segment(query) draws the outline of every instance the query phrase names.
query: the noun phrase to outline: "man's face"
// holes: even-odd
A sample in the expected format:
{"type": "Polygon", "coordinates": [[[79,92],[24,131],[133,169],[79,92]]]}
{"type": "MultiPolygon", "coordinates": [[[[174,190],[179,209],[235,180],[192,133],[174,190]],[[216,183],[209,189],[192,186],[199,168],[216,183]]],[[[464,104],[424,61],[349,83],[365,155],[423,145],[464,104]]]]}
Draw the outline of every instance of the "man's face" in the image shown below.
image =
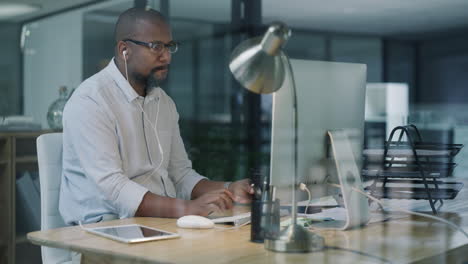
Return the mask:
{"type": "MultiPolygon", "coordinates": [[[[171,55],[167,48],[163,48],[161,52],[156,52],[148,47],[137,45],[131,42],[132,54],[128,61],[129,65],[129,71],[136,80],[147,85],[147,87],[154,87],[158,86],[166,79],[171,59],[171,55]]],[[[170,28],[167,24],[160,23],[156,23],[149,21],[143,21],[139,23],[137,32],[133,38],[138,41],[147,42],[156,42],[158,41],[166,44],[172,41],[172,36],[170,28]]]]}

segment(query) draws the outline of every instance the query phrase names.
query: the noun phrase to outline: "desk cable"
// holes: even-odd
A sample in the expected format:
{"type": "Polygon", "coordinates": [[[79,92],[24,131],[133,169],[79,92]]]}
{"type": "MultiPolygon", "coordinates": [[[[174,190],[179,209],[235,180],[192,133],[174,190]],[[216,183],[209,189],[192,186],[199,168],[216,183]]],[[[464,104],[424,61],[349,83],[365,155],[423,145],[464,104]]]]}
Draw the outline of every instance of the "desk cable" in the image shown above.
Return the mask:
{"type": "MultiPolygon", "coordinates": [[[[445,219],[427,214],[415,212],[392,206],[393,209],[406,213],[428,218],[436,220],[444,223],[448,225],[457,231],[460,231],[464,236],[468,238],[468,234],[461,228],[455,224],[445,219]]],[[[392,263],[392,262],[384,258],[366,253],[361,251],[333,246],[326,246],[325,249],[346,251],[377,259],[385,263],[392,263]]],[[[383,207],[384,209],[385,205],[383,202],[376,198],[355,187],[351,187],[353,191],[357,192],[365,196],[374,201],[383,207]]],[[[311,201],[311,196],[310,192],[307,187],[304,183],[300,183],[299,189],[308,193],[309,200],[307,205],[308,207],[311,201]]],[[[335,184],[328,184],[337,188],[341,188],[341,185],[335,184]]],[[[305,212],[307,212],[307,206],[305,212]]]]}
{"type": "MultiPolygon", "coordinates": [[[[467,238],[468,238],[468,233],[463,230],[462,228],[451,222],[447,220],[440,217],[435,216],[427,214],[415,212],[408,210],[392,206],[389,206],[394,210],[403,212],[409,214],[415,215],[428,218],[442,222],[453,228],[454,230],[459,231],[467,238]]],[[[361,194],[376,202],[384,208],[386,206],[383,202],[376,198],[355,187],[351,187],[352,190],[361,194]]],[[[341,188],[341,185],[337,184],[328,184],[330,185],[337,188],[341,188]]]]}
{"type": "Polygon", "coordinates": [[[88,231],[87,228],[86,228],[83,226],[81,221],[78,221],[78,223],[81,229],[85,231],[88,231]]]}
{"type": "Polygon", "coordinates": [[[349,252],[360,255],[370,258],[378,260],[381,262],[386,263],[394,263],[389,260],[382,257],[370,254],[362,251],[345,248],[334,246],[325,246],[324,250],[325,249],[330,250],[339,250],[349,252]]]}
{"type": "Polygon", "coordinates": [[[304,211],[305,214],[307,214],[307,210],[311,202],[312,198],[310,191],[307,187],[306,184],[302,183],[300,183],[299,188],[300,190],[305,191],[307,192],[308,196],[308,201],[304,211]]]}

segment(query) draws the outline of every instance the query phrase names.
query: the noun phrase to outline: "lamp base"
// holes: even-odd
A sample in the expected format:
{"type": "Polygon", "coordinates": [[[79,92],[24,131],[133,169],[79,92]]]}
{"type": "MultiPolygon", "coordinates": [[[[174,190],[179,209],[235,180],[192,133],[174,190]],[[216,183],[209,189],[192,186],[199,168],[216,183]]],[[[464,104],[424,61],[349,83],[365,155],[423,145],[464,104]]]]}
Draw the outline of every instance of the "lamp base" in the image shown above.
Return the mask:
{"type": "Polygon", "coordinates": [[[301,253],[307,252],[318,251],[323,250],[324,246],[324,239],[320,236],[307,230],[301,226],[297,225],[291,225],[281,232],[280,236],[276,239],[265,239],[265,248],[269,250],[278,252],[301,253]]]}

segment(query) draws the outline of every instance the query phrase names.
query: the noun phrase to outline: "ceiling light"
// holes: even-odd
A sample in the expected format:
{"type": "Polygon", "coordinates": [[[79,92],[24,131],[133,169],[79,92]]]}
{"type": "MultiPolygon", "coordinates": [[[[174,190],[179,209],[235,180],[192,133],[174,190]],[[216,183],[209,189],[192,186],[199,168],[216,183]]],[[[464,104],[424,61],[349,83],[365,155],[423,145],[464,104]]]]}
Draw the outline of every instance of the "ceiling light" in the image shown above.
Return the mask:
{"type": "Polygon", "coordinates": [[[11,18],[17,16],[26,14],[35,11],[36,11],[40,8],[38,6],[26,4],[16,3],[0,3],[0,19],[4,19],[11,18]]]}

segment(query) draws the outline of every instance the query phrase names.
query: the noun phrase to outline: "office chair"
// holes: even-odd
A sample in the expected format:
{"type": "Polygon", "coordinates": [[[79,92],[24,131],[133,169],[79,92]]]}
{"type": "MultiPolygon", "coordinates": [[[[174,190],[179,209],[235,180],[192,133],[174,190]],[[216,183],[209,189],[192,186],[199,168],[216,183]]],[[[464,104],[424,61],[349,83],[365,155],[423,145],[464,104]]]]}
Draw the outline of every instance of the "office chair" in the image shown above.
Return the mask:
{"type": "MultiPolygon", "coordinates": [[[[59,212],[59,197],[62,172],[62,133],[52,133],[39,136],[37,140],[37,151],[39,170],[41,201],[41,230],[51,229],[66,226],[59,212]]],[[[41,246],[42,260],[44,264],[71,262],[71,255],[69,250],[57,249],[41,246]]]]}

